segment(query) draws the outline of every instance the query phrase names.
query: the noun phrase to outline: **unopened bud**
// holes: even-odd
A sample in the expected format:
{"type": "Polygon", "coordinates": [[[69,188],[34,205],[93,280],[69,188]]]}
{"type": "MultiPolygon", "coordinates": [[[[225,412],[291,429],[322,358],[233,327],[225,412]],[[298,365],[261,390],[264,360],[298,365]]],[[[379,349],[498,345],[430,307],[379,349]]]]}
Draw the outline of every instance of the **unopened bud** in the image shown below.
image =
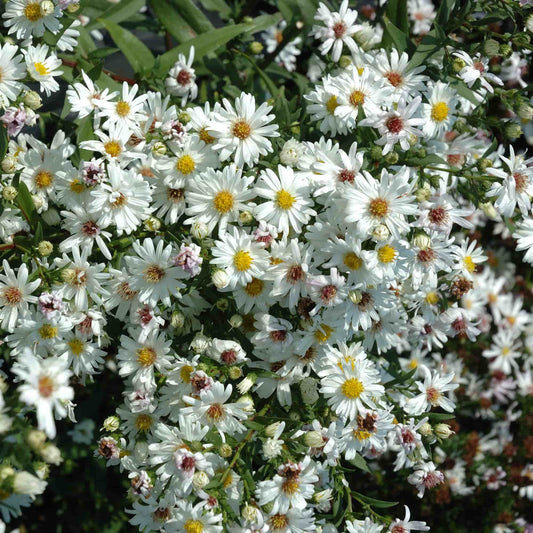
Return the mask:
{"type": "Polygon", "coordinates": [[[423,187],[421,188],[420,188],[416,191],[415,196],[418,202],[421,203],[429,200],[429,199],[431,195],[431,191],[429,187],[423,187]]]}
{"type": "Polygon", "coordinates": [[[263,50],[263,44],[257,41],[253,41],[250,45],[249,48],[251,53],[255,55],[260,54],[263,50]]]}
{"type": "Polygon", "coordinates": [[[275,422],[265,427],[265,435],[270,438],[274,438],[275,434],[281,423],[282,422],[275,422]]]}
{"type": "Polygon", "coordinates": [[[485,55],[489,57],[496,56],[500,55],[499,54],[499,44],[496,40],[492,39],[487,39],[489,40],[485,41],[483,47],[485,55]]]}
{"type": "Polygon", "coordinates": [[[505,58],[509,58],[512,54],[513,51],[511,46],[507,44],[501,44],[500,47],[500,54],[505,58]]]}
{"type": "Polygon", "coordinates": [[[379,160],[382,156],[383,149],[381,146],[375,145],[373,146],[372,147],[370,153],[371,158],[374,160],[379,160]]]}
{"type": "Polygon", "coordinates": [[[466,66],[466,64],[464,60],[458,57],[457,57],[453,60],[452,65],[452,67],[455,72],[458,73],[466,66]]]}
{"type": "Polygon", "coordinates": [[[40,96],[37,92],[33,91],[29,91],[24,94],[23,101],[26,106],[33,110],[36,110],[42,107],[42,100],[40,96]]]}
{"type": "Polygon", "coordinates": [[[191,229],[191,233],[193,237],[200,240],[203,239],[209,235],[209,229],[207,225],[205,223],[197,221],[192,225],[191,229]]]}
{"type": "Polygon", "coordinates": [[[421,435],[428,437],[432,435],[433,431],[432,426],[427,422],[426,422],[420,426],[419,431],[421,435]]]}
{"type": "Polygon", "coordinates": [[[211,280],[214,286],[219,289],[223,289],[224,288],[228,285],[229,281],[227,273],[223,270],[222,269],[218,269],[213,272],[211,276],[211,280]]]}
{"type": "Polygon", "coordinates": [[[242,510],[241,512],[242,518],[249,522],[253,523],[257,521],[258,517],[258,509],[248,504],[246,504],[242,510]]]}
{"type": "Polygon", "coordinates": [[[242,211],[239,215],[239,221],[243,224],[248,224],[252,222],[253,220],[253,216],[251,212],[249,211],[242,211]]]}
{"type": "Polygon", "coordinates": [[[362,299],[362,294],[360,290],[354,289],[355,290],[351,290],[348,294],[348,297],[352,303],[356,305],[360,303],[362,299]]]}
{"type": "Polygon", "coordinates": [[[209,477],[205,472],[201,471],[196,471],[193,476],[193,478],[192,482],[193,486],[196,490],[200,490],[204,488],[209,482],[209,477]]]}
{"type": "Polygon", "coordinates": [[[493,163],[490,159],[486,158],[481,158],[477,163],[478,168],[481,172],[485,172],[487,169],[492,167],[493,163]]]}
{"type": "Polygon", "coordinates": [[[372,236],[374,240],[380,242],[384,241],[388,239],[390,235],[390,232],[386,226],[382,224],[377,225],[372,232],[372,236]]]}
{"type": "Polygon", "coordinates": [[[42,240],[38,245],[38,251],[41,256],[46,257],[50,255],[53,251],[53,245],[50,241],[42,240]]]}
{"type": "Polygon", "coordinates": [[[3,199],[7,201],[12,201],[16,198],[17,194],[17,191],[15,187],[11,186],[5,186],[2,192],[3,199]]]}
{"type": "Polygon", "coordinates": [[[120,426],[120,420],[118,416],[109,416],[104,420],[103,425],[103,429],[110,432],[114,432],[118,430],[120,426]]]}
{"type": "Polygon", "coordinates": [[[339,62],[339,66],[344,69],[349,67],[352,63],[352,59],[350,56],[344,55],[340,57],[339,62]]]}
{"type": "Polygon", "coordinates": [[[435,424],[434,431],[435,435],[440,438],[442,439],[446,439],[448,438],[455,433],[455,432],[451,430],[450,426],[448,424],[440,423],[436,425],[435,424]]]}
{"type": "Polygon", "coordinates": [[[511,140],[513,140],[519,138],[522,134],[522,129],[519,124],[515,123],[510,123],[506,126],[505,131],[505,133],[507,137],[511,140]]]}
{"type": "Polygon", "coordinates": [[[325,442],[320,431],[309,431],[305,433],[304,440],[306,446],[314,448],[319,448],[324,446],[325,442]]]}
{"type": "Polygon", "coordinates": [[[224,458],[227,458],[231,456],[233,451],[232,447],[226,443],[225,443],[220,446],[219,451],[219,455],[224,458]]]}
{"type": "Polygon", "coordinates": [[[240,367],[236,366],[233,366],[229,368],[229,377],[234,380],[239,379],[242,375],[242,371],[240,367]]]}
{"type": "Polygon", "coordinates": [[[218,310],[225,311],[229,308],[229,300],[226,298],[220,298],[215,304],[218,310]]]}
{"type": "Polygon", "coordinates": [[[425,250],[431,246],[431,240],[429,236],[427,234],[422,232],[423,233],[419,233],[414,237],[413,241],[413,245],[418,248],[422,249],[420,250],[425,250]]]}
{"type": "Polygon", "coordinates": [[[185,125],[190,122],[191,118],[190,114],[189,113],[185,111],[181,111],[178,116],[178,120],[184,125],[185,125]]]}
{"type": "Polygon", "coordinates": [[[17,159],[14,157],[10,155],[6,155],[1,164],[2,171],[9,174],[13,173],[16,171],[17,159]]]}
{"type": "Polygon", "coordinates": [[[235,314],[230,317],[229,322],[232,328],[238,328],[242,326],[243,322],[243,318],[241,315],[235,314]]]}
{"type": "Polygon", "coordinates": [[[161,221],[153,216],[149,216],[148,218],[144,220],[143,224],[146,229],[150,231],[156,232],[157,231],[161,228],[161,221]]]}
{"type": "Polygon", "coordinates": [[[40,450],[46,441],[46,435],[43,431],[37,430],[30,430],[26,436],[26,442],[32,450],[36,451],[40,450]]]}
{"type": "Polygon", "coordinates": [[[40,13],[41,17],[45,17],[50,15],[54,13],[55,8],[54,3],[50,0],[43,0],[40,5],[40,13]]]}
{"type": "Polygon", "coordinates": [[[385,157],[385,162],[389,165],[393,165],[397,163],[399,159],[399,157],[397,153],[395,152],[389,152],[385,157]]]}
{"type": "Polygon", "coordinates": [[[69,4],[67,7],[67,12],[71,13],[71,14],[76,12],[78,11],[80,7],[79,3],[72,3],[74,4],[69,4]]]}
{"type": "Polygon", "coordinates": [[[533,119],[533,107],[524,102],[519,105],[517,113],[520,118],[525,121],[529,121],[533,119]]]}
{"type": "Polygon", "coordinates": [[[166,145],[162,142],[156,142],[152,147],[152,153],[157,156],[162,156],[166,154],[167,153],[167,149],[166,145]]]}

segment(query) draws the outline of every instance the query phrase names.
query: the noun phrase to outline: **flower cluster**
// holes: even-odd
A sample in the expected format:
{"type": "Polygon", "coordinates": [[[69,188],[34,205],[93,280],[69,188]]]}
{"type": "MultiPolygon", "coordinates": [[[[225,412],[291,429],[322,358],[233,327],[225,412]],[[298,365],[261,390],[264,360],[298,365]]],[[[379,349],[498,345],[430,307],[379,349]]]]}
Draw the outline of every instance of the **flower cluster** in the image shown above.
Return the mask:
{"type": "MultiPolygon", "coordinates": [[[[5,365],[0,388],[0,430],[7,451],[0,463],[0,509],[4,522],[18,516],[46,486],[49,465],[61,463],[60,451],[50,442],[64,423],[75,422],[76,396],[104,373],[114,373],[123,386],[121,405],[110,405],[94,455],[128,474],[128,522],[142,531],[177,533],[257,532],[392,533],[429,530],[430,518],[410,520],[418,499],[445,504],[478,491],[494,491],[506,486],[518,501],[533,500],[533,445],[513,423],[525,419],[533,388],[530,361],[533,345],[530,277],[517,290],[514,263],[533,262],[533,160],[503,140],[518,138],[523,124],[533,117],[527,98],[515,89],[505,93],[506,115],[499,130],[482,120],[492,101],[509,83],[522,84],[523,55],[511,48],[500,65],[488,59],[490,46],[468,52],[452,39],[425,56],[425,35],[439,36],[435,7],[428,0],[407,1],[405,23],[422,42],[418,51],[397,26],[382,27],[370,5],[357,11],[344,0],[336,12],[321,2],[306,34],[298,35],[304,24],[271,23],[258,40],[247,47],[263,65],[291,76],[305,52],[304,39],[317,43],[321,57],[311,56],[302,96],[289,101],[246,52],[236,51],[255,66],[272,99],[259,98],[250,87],[219,98],[207,93],[194,44],[177,54],[159,79],[122,80],[92,66],[85,57],[73,63],[62,56],[90,38],[71,1],[8,0],[2,19],[18,42],[0,44],[0,101],[3,125],[0,310],[5,365]],[[62,116],[51,139],[39,137],[33,126],[46,118],[37,89],[48,97],[60,91],[59,76],[68,80],[62,116]],[[401,514],[380,514],[391,505],[383,478],[393,479],[411,502],[401,514]],[[470,419],[488,424],[469,434],[461,428],[470,419]],[[31,451],[20,459],[16,447],[31,451]]],[[[502,532],[529,527],[520,502],[511,514],[494,517],[502,532]]],[[[82,443],[92,432],[91,420],[78,424],[72,440],[82,443]]],[[[120,47],[124,36],[111,21],[104,25],[120,47]]]]}

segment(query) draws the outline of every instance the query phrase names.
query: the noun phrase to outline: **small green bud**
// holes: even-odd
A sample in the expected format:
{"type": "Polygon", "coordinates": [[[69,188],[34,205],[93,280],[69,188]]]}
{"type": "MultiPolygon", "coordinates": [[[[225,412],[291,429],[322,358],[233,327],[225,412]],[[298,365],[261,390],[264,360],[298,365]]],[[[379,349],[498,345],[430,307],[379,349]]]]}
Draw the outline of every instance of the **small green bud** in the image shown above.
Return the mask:
{"type": "Polygon", "coordinates": [[[352,63],[352,59],[350,56],[344,55],[340,57],[339,62],[339,66],[344,69],[349,67],[352,63]]]}
{"type": "Polygon", "coordinates": [[[505,58],[509,58],[512,54],[513,51],[511,46],[507,44],[501,44],[500,47],[500,54],[505,58]]]}
{"type": "Polygon", "coordinates": [[[505,135],[511,140],[519,138],[522,134],[522,129],[519,124],[515,123],[510,123],[506,126],[505,131],[505,135]]]}
{"type": "Polygon", "coordinates": [[[53,245],[50,241],[42,240],[38,245],[38,250],[40,255],[44,257],[46,257],[50,255],[53,251],[53,245]]]}
{"type": "Polygon", "coordinates": [[[525,121],[529,121],[533,119],[533,107],[529,106],[527,103],[523,102],[519,105],[517,113],[520,118],[525,121]]]}
{"type": "Polygon", "coordinates": [[[465,61],[459,57],[455,57],[452,63],[452,67],[454,71],[454,72],[459,73],[466,65],[465,61]]]}
{"type": "Polygon", "coordinates": [[[530,36],[526,33],[520,33],[513,37],[513,41],[516,45],[521,46],[528,45],[531,41],[531,40],[530,36]]]}
{"type": "Polygon", "coordinates": [[[399,158],[398,154],[397,153],[393,151],[394,152],[389,152],[385,157],[385,162],[389,165],[394,165],[398,162],[399,158]]]}
{"type": "Polygon", "coordinates": [[[178,120],[184,125],[188,124],[190,122],[191,118],[189,113],[185,111],[181,111],[178,116],[178,120]]]}
{"type": "Polygon", "coordinates": [[[499,55],[499,44],[496,40],[492,39],[487,39],[489,40],[485,41],[483,47],[485,55],[491,57],[499,55]]]}
{"type": "Polygon", "coordinates": [[[485,172],[487,169],[492,167],[493,166],[493,162],[489,159],[485,158],[478,160],[477,165],[478,167],[481,172],[485,172]]]}
{"type": "Polygon", "coordinates": [[[377,160],[381,159],[383,150],[381,146],[375,145],[371,148],[370,156],[371,155],[372,160],[377,160]]]}
{"type": "Polygon", "coordinates": [[[253,41],[250,45],[249,48],[250,52],[255,55],[260,54],[263,50],[263,44],[257,41],[253,41]]]}

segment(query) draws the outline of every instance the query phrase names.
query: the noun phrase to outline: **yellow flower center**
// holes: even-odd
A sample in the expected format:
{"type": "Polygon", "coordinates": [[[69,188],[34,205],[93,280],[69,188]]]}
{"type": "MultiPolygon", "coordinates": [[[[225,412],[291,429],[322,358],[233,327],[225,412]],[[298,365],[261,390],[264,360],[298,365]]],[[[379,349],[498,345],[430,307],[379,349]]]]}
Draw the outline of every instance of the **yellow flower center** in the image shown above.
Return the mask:
{"type": "Polygon", "coordinates": [[[326,104],[326,108],[329,114],[334,115],[335,110],[339,105],[336,95],[332,95],[329,99],[326,104]]]}
{"type": "Polygon", "coordinates": [[[464,265],[466,269],[469,273],[473,273],[475,271],[476,267],[476,265],[473,260],[471,256],[466,256],[463,260],[464,265]]]}
{"type": "Polygon", "coordinates": [[[205,143],[208,144],[212,144],[215,140],[215,138],[209,134],[208,130],[205,127],[200,130],[199,135],[200,139],[205,143]]]}
{"type": "Polygon", "coordinates": [[[38,381],[38,389],[41,396],[46,398],[51,396],[53,392],[54,388],[54,382],[50,377],[46,376],[41,376],[38,381]]]}
{"type": "Polygon", "coordinates": [[[154,349],[150,347],[141,347],[137,352],[137,360],[139,364],[143,367],[148,367],[154,364],[157,358],[157,355],[154,349]]]}
{"type": "Polygon", "coordinates": [[[438,294],[434,291],[431,291],[427,293],[425,299],[426,303],[431,304],[429,305],[434,305],[438,302],[439,298],[438,294]]]}
{"type": "Polygon", "coordinates": [[[220,213],[225,214],[233,208],[234,204],[234,198],[233,194],[228,191],[224,190],[217,193],[213,200],[213,204],[216,210],[220,213]]]}
{"type": "Polygon", "coordinates": [[[122,148],[119,142],[115,140],[111,140],[104,144],[104,148],[107,154],[111,156],[112,157],[117,157],[121,154],[122,150],[122,148]]]}
{"type": "Polygon", "coordinates": [[[362,91],[358,90],[354,90],[350,95],[349,100],[351,105],[355,107],[357,107],[365,102],[365,95],[362,91]]]}
{"type": "Polygon", "coordinates": [[[195,170],[196,166],[194,159],[188,154],[184,154],[176,163],[176,168],[181,174],[185,175],[189,175],[195,170]]]}
{"type": "Polygon", "coordinates": [[[120,193],[119,193],[117,197],[111,202],[110,203],[112,208],[118,208],[122,207],[128,203],[128,199],[127,198],[124,194],[120,193]]]}
{"type": "Polygon", "coordinates": [[[224,410],[221,404],[215,403],[214,403],[207,409],[206,414],[207,418],[212,421],[216,422],[220,420],[224,417],[224,410]]]}
{"type": "Polygon", "coordinates": [[[185,383],[189,383],[191,380],[191,375],[194,369],[191,365],[184,365],[180,370],[180,377],[185,383]]]}
{"type": "Polygon", "coordinates": [[[82,340],[77,338],[72,338],[68,343],[70,349],[73,354],[77,356],[80,356],[84,349],[85,344],[82,340]]]}
{"type": "Polygon", "coordinates": [[[354,437],[358,439],[357,440],[361,441],[369,439],[372,435],[372,433],[366,430],[362,430],[358,429],[359,430],[354,430],[353,433],[354,437]]]}
{"type": "Polygon", "coordinates": [[[249,137],[251,133],[251,128],[249,124],[244,120],[238,120],[233,126],[233,135],[239,139],[243,140],[249,137]]]}
{"type": "Polygon", "coordinates": [[[135,423],[136,427],[139,431],[145,432],[149,430],[153,422],[153,420],[151,416],[147,414],[140,414],[137,418],[135,423]]]}
{"type": "Polygon", "coordinates": [[[85,190],[85,188],[84,184],[77,179],[74,179],[70,184],[70,189],[72,192],[80,194],[81,193],[85,190]]]}
{"type": "Polygon", "coordinates": [[[285,531],[289,524],[289,521],[286,515],[277,514],[270,517],[268,521],[271,529],[274,533],[278,531],[285,531]]]}
{"type": "Polygon", "coordinates": [[[276,195],[276,202],[279,208],[287,210],[291,208],[295,201],[295,197],[290,193],[283,189],[278,191],[276,195]]]}
{"type": "Polygon", "coordinates": [[[53,177],[51,172],[45,170],[41,170],[35,175],[34,180],[35,184],[37,188],[41,189],[49,187],[52,183],[53,177]]]}
{"type": "Polygon", "coordinates": [[[344,382],[341,388],[342,393],[348,398],[352,399],[356,399],[360,397],[364,390],[363,383],[359,380],[355,378],[350,378],[344,382]]]}
{"type": "Polygon", "coordinates": [[[200,521],[191,519],[186,521],[183,527],[186,533],[203,533],[204,529],[203,523],[200,521]]]}
{"type": "Polygon", "coordinates": [[[327,325],[322,323],[318,329],[314,332],[314,337],[317,342],[321,344],[325,343],[330,337],[334,330],[333,328],[327,325]]]}
{"type": "Polygon", "coordinates": [[[49,324],[45,324],[39,329],[39,333],[41,337],[41,338],[46,340],[51,339],[57,336],[58,330],[58,328],[50,325],[49,324]]]}
{"type": "Polygon", "coordinates": [[[412,359],[409,363],[409,365],[408,365],[410,369],[414,369],[418,367],[418,363],[416,359],[412,359]]]}
{"type": "Polygon", "coordinates": [[[363,260],[353,252],[348,252],[344,257],[343,264],[351,270],[359,270],[363,264],[363,260]]]}
{"type": "Polygon", "coordinates": [[[449,109],[448,105],[444,102],[438,102],[432,106],[431,113],[431,118],[436,122],[442,122],[448,117],[449,109]]]}
{"type": "Polygon", "coordinates": [[[22,298],[22,292],[16,287],[7,287],[2,294],[2,297],[7,306],[8,305],[14,306],[21,302],[22,298]]]}
{"type": "Polygon", "coordinates": [[[43,17],[41,10],[40,3],[36,2],[35,3],[31,3],[27,5],[24,9],[24,15],[29,21],[34,22],[38,20],[43,17]]]}
{"type": "Polygon", "coordinates": [[[388,213],[389,209],[389,205],[388,201],[382,198],[377,198],[370,201],[369,207],[369,211],[372,216],[377,218],[381,218],[385,217],[388,213]]]}
{"type": "Polygon", "coordinates": [[[39,75],[43,76],[49,73],[48,68],[41,62],[35,62],[34,65],[36,71],[39,75]]]}
{"type": "Polygon", "coordinates": [[[506,346],[502,348],[502,355],[507,356],[510,352],[510,348],[506,346]]]}
{"type": "Polygon", "coordinates": [[[253,264],[253,259],[251,255],[248,251],[238,250],[234,256],[233,261],[235,268],[240,272],[248,270],[253,264]]]}
{"type": "Polygon", "coordinates": [[[357,70],[360,77],[362,75],[364,71],[364,67],[358,67],[357,70]]]}
{"type": "Polygon", "coordinates": [[[150,283],[157,283],[161,281],[165,275],[165,271],[158,265],[151,265],[143,271],[143,276],[146,281],[150,283]]]}
{"type": "Polygon", "coordinates": [[[261,279],[253,278],[245,287],[244,289],[248,296],[252,297],[256,297],[262,293],[264,287],[264,283],[261,279]]]}
{"type": "Polygon", "coordinates": [[[283,482],[282,487],[281,487],[283,492],[287,494],[294,494],[298,491],[299,487],[298,479],[294,478],[290,478],[283,482]]]}
{"type": "Polygon", "coordinates": [[[384,263],[388,263],[393,262],[396,256],[396,251],[394,247],[388,244],[387,244],[382,247],[379,250],[377,255],[380,262],[384,263]]]}
{"type": "Polygon", "coordinates": [[[126,102],[121,100],[117,102],[116,107],[117,116],[124,117],[129,114],[131,109],[129,104],[126,102]]]}

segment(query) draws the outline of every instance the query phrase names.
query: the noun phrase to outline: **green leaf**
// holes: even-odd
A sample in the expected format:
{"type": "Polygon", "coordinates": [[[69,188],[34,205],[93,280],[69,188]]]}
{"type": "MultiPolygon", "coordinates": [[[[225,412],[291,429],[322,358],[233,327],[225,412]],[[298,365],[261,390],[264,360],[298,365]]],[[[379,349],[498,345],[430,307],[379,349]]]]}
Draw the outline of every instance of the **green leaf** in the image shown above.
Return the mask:
{"type": "MultiPolygon", "coordinates": [[[[94,138],[93,121],[92,116],[87,116],[80,120],[78,129],[77,134],[77,144],[79,145],[81,142],[92,139],[94,138]]],[[[91,156],[91,152],[89,151],[80,149],[80,154],[81,158],[89,160],[91,156]]]]}
{"type": "Polygon", "coordinates": [[[355,467],[368,473],[372,473],[366,461],[361,455],[357,454],[350,462],[355,467]]]}
{"type": "Polygon", "coordinates": [[[410,62],[411,68],[414,68],[422,64],[426,64],[428,59],[434,54],[443,50],[447,37],[447,36],[443,28],[439,24],[434,23],[433,27],[422,39],[419,45],[417,46],[410,62]]]}
{"type": "Polygon", "coordinates": [[[88,59],[94,60],[95,59],[101,59],[109,56],[119,51],[119,49],[114,47],[104,47],[96,49],[88,54],[88,59]]]}
{"type": "Polygon", "coordinates": [[[430,154],[422,158],[414,158],[409,160],[409,164],[413,166],[419,167],[430,166],[436,164],[443,164],[449,166],[446,160],[439,156],[435,154],[430,154]]]}
{"type": "Polygon", "coordinates": [[[3,160],[7,152],[8,146],[8,142],[7,131],[6,127],[2,124],[1,126],[0,124],[0,160],[3,160]]]}
{"type": "Polygon", "coordinates": [[[120,2],[110,7],[101,13],[97,19],[90,22],[85,28],[89,31],[100,27],[104,24],[104,21],[98,19],[103,19],[115,23],[119,23],[138,13],[141,8],[145,6],[145,0],[121,0],[120,2]]]}
{"type": "Polygon", "coordinates": [[[191,40],[186,42],[159,56],[160,63],[158,70],[158,75],[166,75],[172,66],[177,62],[179,54],[188,55],[191,46],[195,46],[195,60],[197,61],[241,34],[261,31],[278,22],[281,16],[278,13],[273,15],[263,15],[258,17],[251,22],[228,26],[216,29],[206,33],[202,34],[191,40]]]}
{"type": "Polygon", "coordinates": [[[136,73],[147,72],[153,68],[155,60],[154,57],[146,45],[130,32],[117,24],[109,20],[101,19],[102,23],[109,33],[114,42],[120,49],[136,73]]]}
{"type": "Polygon", "coordinates": [[[407,0],[388,0],[386,12],[388,19],[401,31],[405,34],[409,34],[409,23],[407,5],[407,0]]]}
{"type": "Polygon", "coordinates": [[[318,0],[296,0],[296,3],[299,8],[300,12],[305,24],[309,26],[313,24],[315,14],[318,8],[318,0]]]}
{"type": "Polygon", "coordinates": [[[192,39],[196,36],[196,32],[193,29],[181,16],[173,5],[166,0],[151,0],[151,5],[157,17],[165,29],[180,43],[186,42],[192,39]]]}
{"type": "Polygon", "coordinates": [[[414,49],[414,45],[406,33],[393,24],[386,15],[383,17],[384,23],[384,30],[382,44],[385,48],[396,48],[400,54],[405,51],[412,52],[414,49]]]}
{"type": "Polygon", "coordinates": [[[441,421],[450,420],[455,418],[455,415],[447,413],[427,413],[427,417],[428,416],[430,420],[437,421],[441,421]]]}
{"type": "Polygon", "coordinates": [[[210,11],[214,11],[218,12],[220,16],[224,18],[228,17],[231,13],[231,9],[228,5],[224,0],[199,0],[202,5],[206,10],[210,11]]]}
{"type": "Polygon", "coordinates": [[[27,187],[25,183],[21,181],[19,184],[17,198],[16,196],[17,203],[24,217],[31,226],[35,220],[36,214],[35,206],[33,201],[32,196],[27,187]]]}
{"type": "Polygon", "coordinates": [[[388,388],[392,387],[393,385],[397,385],[405,382],[413,377],[417,370],[416,366],[415,368],[414,368],[408,372],[403,374],[388,382],[384,383],[385,387],[388,388]]]}
{"type": "Polygon", "coordinates": [[[439,8],[435,19],[435,23],[445,27],[450,20],[450,16],[457,0],[441,0],[439,8]]]}
{"type": "Polygon", "coordinates": [[[369,497],[359,493],[353,490],[352,493],[357,499],[362,501],[374,507],[379,508],[387,508],[392,507],[398,505],[398,502],[390,502],[369,497]]]}
{"type": "Polygon", "coordinates": [[[199,34],[207,32],[214,28],[211,23],[198,7],[194,4],[192,0],[167,0],[167,3],[173,4],[177,7],[178,12],[187,23],[199,34]]]}

